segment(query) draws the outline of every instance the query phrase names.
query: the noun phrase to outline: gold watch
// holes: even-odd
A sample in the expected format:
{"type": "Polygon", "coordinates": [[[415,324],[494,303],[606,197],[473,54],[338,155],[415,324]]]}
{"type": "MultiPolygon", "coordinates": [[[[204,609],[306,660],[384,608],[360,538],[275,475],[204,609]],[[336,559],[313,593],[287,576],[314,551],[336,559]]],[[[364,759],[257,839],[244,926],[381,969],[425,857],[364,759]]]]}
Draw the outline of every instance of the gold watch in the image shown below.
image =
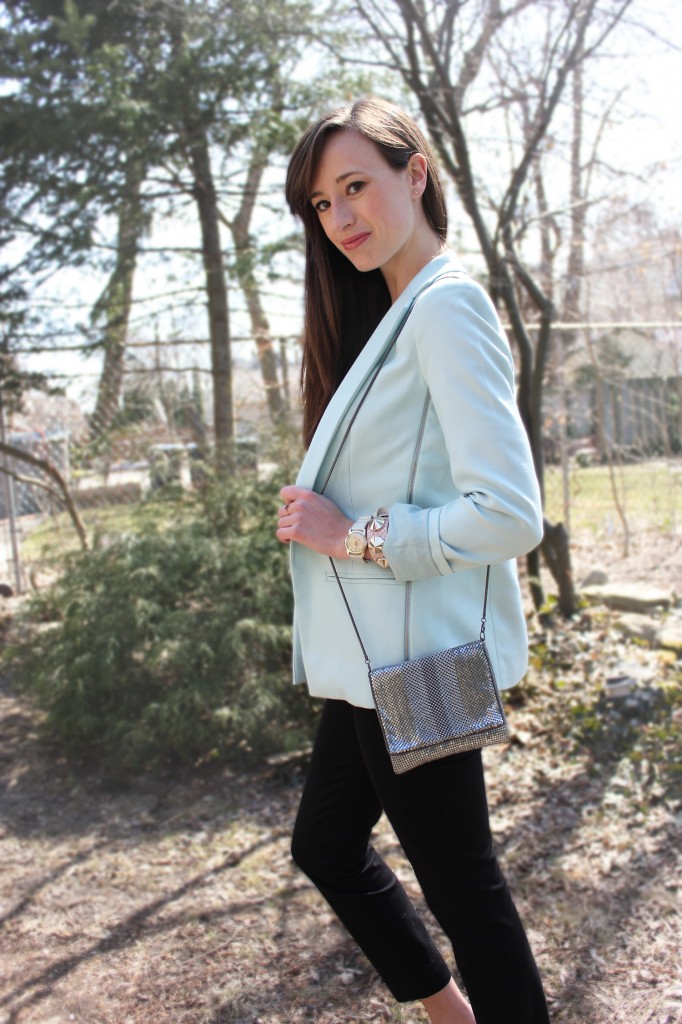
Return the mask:
{"type": "Polygon", "coordinates": [[[369,516],[362,516],[356,520],[350,528],[345,539],[345,547],[348,554],[351,559],[362,559],[365,553],[367,547],[366,530],[367,525],[371,517],[369,516]]]}

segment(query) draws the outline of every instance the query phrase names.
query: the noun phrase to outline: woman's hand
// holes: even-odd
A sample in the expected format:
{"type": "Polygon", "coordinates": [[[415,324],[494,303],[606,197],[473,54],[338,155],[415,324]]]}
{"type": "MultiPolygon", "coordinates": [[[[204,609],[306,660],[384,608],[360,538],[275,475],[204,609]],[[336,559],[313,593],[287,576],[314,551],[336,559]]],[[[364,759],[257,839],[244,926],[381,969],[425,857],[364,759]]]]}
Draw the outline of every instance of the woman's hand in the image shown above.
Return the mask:
{"type": "Polygon", "coordinates": [[[354,521],[344,515],[331,500],[310,490],[292,485],[288,485],[282,488],[280,495],[285,503],[278,511],[279,520],[276,535],[279,540],[285,543],[295,541],[318,553],[340,559],[349,558],[345,546],[345,538],[354,521]]]}

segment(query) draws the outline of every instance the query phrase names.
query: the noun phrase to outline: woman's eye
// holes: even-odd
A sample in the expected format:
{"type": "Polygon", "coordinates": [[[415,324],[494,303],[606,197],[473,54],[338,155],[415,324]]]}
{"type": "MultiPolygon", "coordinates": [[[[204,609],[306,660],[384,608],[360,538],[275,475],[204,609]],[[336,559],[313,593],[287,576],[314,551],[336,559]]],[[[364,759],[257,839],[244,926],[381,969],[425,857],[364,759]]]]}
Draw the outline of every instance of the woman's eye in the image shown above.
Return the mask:
{"type": "Polygon", "coordinates": [[[330,204],[328,200],[318,200],[314,205],[315,209],[319,214],[325,211],[329,208],[330,204]]]}
{"type": "Polygon", "coordinates": [[[364,187],[365,183],[362,181],[352,181],[348,187],[348,191],[350,195],[356,194],[361,191],[364,187]]]}

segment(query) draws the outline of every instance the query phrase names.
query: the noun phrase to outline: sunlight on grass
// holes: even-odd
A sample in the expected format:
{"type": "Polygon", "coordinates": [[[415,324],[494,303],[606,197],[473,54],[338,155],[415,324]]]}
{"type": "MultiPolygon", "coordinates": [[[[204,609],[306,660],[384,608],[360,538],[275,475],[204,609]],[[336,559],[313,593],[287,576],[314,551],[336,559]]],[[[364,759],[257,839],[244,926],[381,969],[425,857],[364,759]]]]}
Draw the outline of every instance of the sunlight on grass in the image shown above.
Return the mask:
{"type": "MultiPolygon", "coordinates": [[[[616,467],[615,476],[618,493],[631,529],[644,528],[665,533],[674,533],[682,522],[682,463],[657,461],[616,467]]],[[[570,514],[571,532],[590,530],[596,535],[619,526],[608,466],[583,467],[573,464],[569,472],[570,514]]],[[[186,503],[186,501],[161,500],[83,510],[81,514],[91,543],[105,537],[137,532],[152,520],[159,524],[176,521],[186,503]]],[[[44,516],[42,522],[22,523],[22,556],[27,565],[48,566],[64,554],[79,549],[78,539],[70,519],[66,513],[44,516]]],[[[545,514],[553,523],[564,519],[561,469],[555,465],[545,469],[545,514]]]]}
{"type": "MultiPolygon", "coordinates": [[[[176,502],[144,502],[138,504],[107,506],[82,511],[81,515],[90,544],[105,536],[118,536],[137,532],[151,521],[161,522],[165,520],[172,521],[176,518],[176,502]]],[[[22,556],[25,564],[48,565],[65,554],[79,550],[80,546],[72,521],[66,511],[55,515],[47,515],[39,522],[23,523],[22,556]]]]}
{"type": "MultiPolygon", "coordinates": [[[[645,523],[649,529],[671,532],[678,528],[682,518],[682,463],[660,461],[615,467],[615,478],[620,500],[631,526],[645,523]]],[[[608,466],[583,467],[572,465],[569,472],[570,516],[572,530],[592,529],[596,533],[616,522],[617,516],[608,466]]],[[[550,466],[545,469],[545,513],[551,521],[564,520],[561,471],[559,467],[550,466]]]]}

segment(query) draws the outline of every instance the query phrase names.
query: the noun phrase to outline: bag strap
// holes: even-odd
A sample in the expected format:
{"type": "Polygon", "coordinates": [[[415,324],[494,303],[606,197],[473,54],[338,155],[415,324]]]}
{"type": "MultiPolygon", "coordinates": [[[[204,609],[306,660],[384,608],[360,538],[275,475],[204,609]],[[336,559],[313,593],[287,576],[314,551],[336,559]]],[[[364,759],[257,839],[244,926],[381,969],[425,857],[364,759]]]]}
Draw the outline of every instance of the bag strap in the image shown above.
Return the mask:
{"type": "Polygon", "coordinates": [[[420,291],[412,299],[399,319],[388,344],[378,363],[377,367],[367,385],[364,393],[355,408],[341,440],[334,458],[319,493],[323,494],[328,484],[353,425],[379,373],[395,345],[400,334],[413,308],[420,291]]]}
{"type": "Polygon", "coordinates": [[[460,278],[468,275],[463,271],[452,271],[441,274],[427,283],[419,289],[401,315],[394,327],[392,334],[361,399],[357,404],[341,439],[339,446],[319,492],[322,496],[328,484],[353,425],[379,373],[395,345],[400,334],[419,296],[432,285],[447,277],[460,278]]]}
{"type": "MultiPolygon", "coordinates": [[[[333,558],[329,558],[336,581],[340,589],[343,600],[347,610],[367,667],[369,679],[371,683],[372,666],[356,622],[351,610],[345,591],[342,585],[333,558]]],[[[479,637],[481,643],[485,643],[485,638],[486,611],[489,587],[490,570],[490,566],[488,563],[486,572],[483,607],[479,637]]]]}
{"type": "MultiPolygon", "coordinates": [[[[360,400],[357,404],[342,437],[335,455],[319,492],[322,496],[328,484],[353,425],[368,395],[406,323],[417,299],[427,288],[446,277],[462,277],[461,272],[442,274],[428,283],[416,293],[397,322],[390,339],[372,375],[360,400]]],[[[362,652],[371,682],[371,663],[334,562],[330,555],[329,560],[362,652]]],[[[480,641],[484,643],[485,635],[486,612],[489,586],[490,566],[488,564],[486,574],[480,633],[480,641]]]]}

